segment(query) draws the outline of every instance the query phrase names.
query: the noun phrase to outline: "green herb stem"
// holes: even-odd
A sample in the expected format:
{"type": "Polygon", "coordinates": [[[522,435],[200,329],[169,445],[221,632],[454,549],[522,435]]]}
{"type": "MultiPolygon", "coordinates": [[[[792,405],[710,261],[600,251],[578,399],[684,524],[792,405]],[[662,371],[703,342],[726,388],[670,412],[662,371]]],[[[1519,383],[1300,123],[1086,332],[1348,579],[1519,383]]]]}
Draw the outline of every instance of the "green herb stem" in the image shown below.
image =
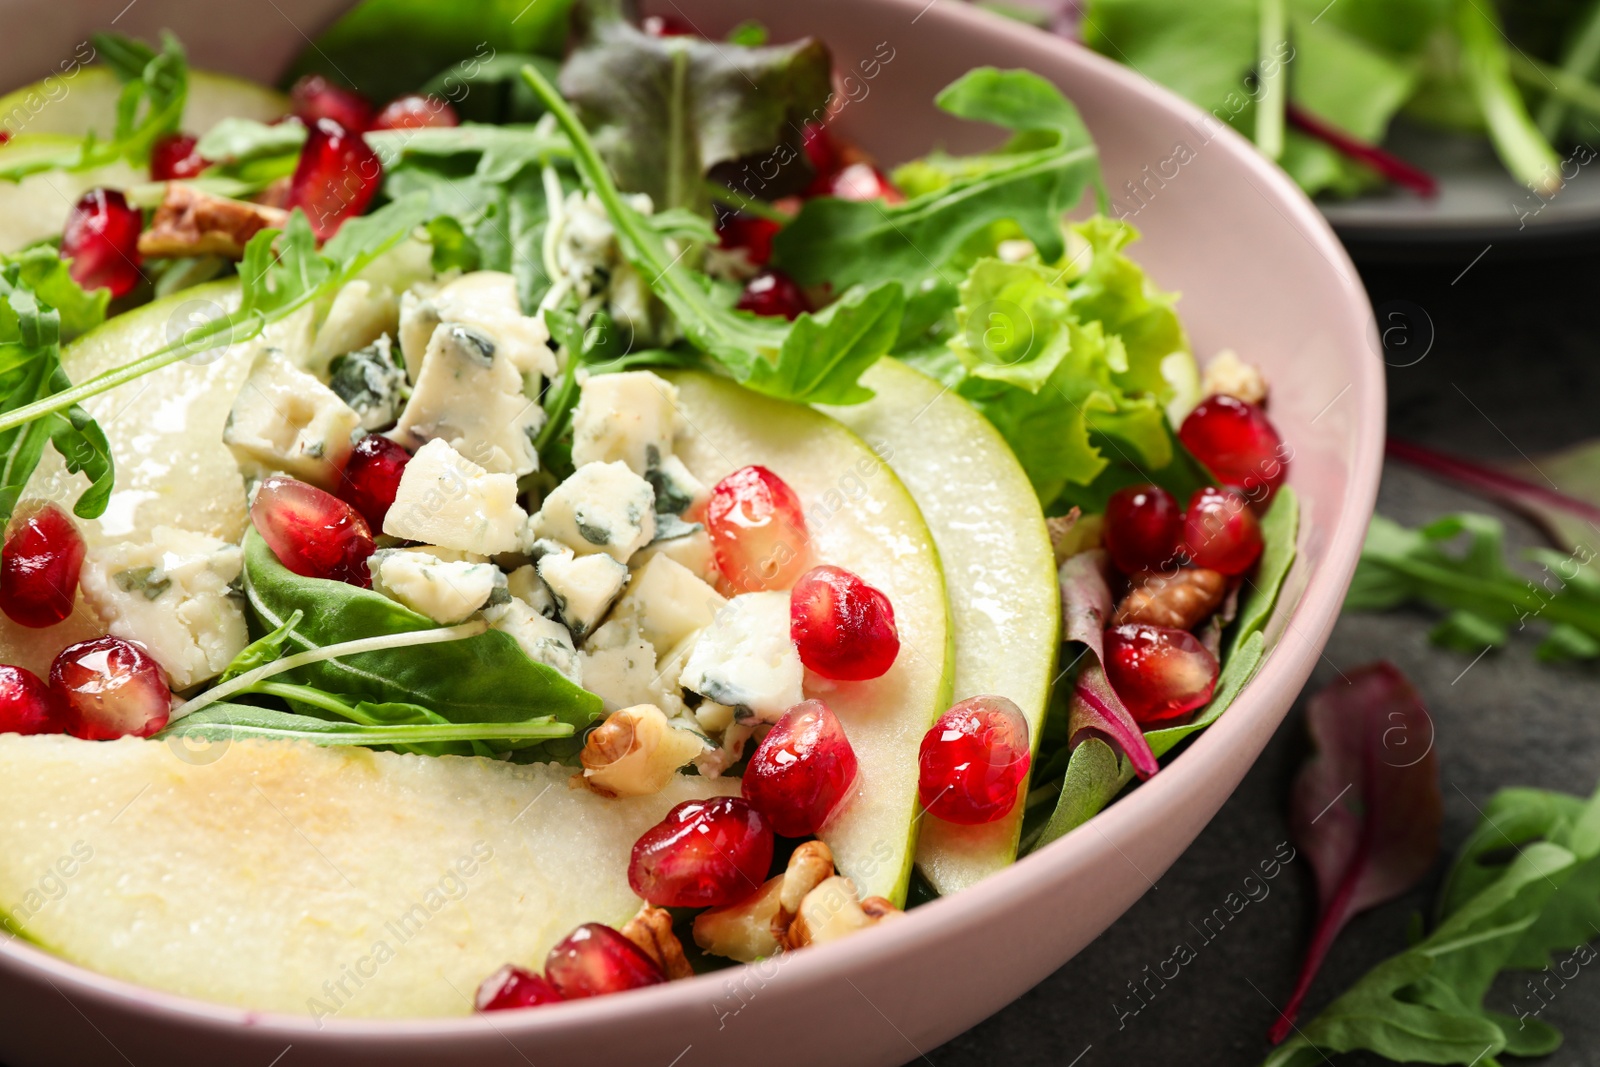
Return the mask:
{"type": "Polygon", "coordinates": [[[1560,189],[1559,156],[1536,125],[1512,79],[1510,53],[1497,20],[1477,0],[1462,0],[1457,6],[1455,23],[1462,47],[1462,71],[1483,115],[1492,141],[1505,166],[1513,176],[1537,192],[1548,194],[1560,189]]]}
{"type": "Polygon", "coordinates": [[[251,694],[275,697],[287,701],[294,701],[322,709],[357,724],[371,726],[380,725],[377,721],[361,713],[354,707],[328,693],[314,687],[262,680],[247,691],[251,694]]]}
{"type": "Polygon", "coordinates": [[[1545,106],[1555,103],[1572,106],[1593,116],[1600,116],[1600,86],[1580,75],[1575,74],[1563,67],[1554,67],[1513,51],[1509,58],[1511,75],[1526,87],[1545,90],[1550,94],[1545,106]]]}
{"type": "MultiPolygon", "coordinates": [[[[1600,0],[1592,0],[1589,11],[1577,27],[1568,31],[1569,46],[1557,71],[1567,79],[1572,79],[1591,89],[1595,88],[1588,81],[1600,65],[1600,0]]],[[[1557,88],[1545,99],[1538,113],[1538,125],[1545,136],[1553,140],[1559,137],[1568,117],[1568,106],[1578,103],[1562,93],[1556,78],[1550,77],[1547,82],[1557,82],[1557,88]]],[[[1519,54],[1513,56],[1513,73],[1516,74],[1517,60],[1525,58],[1519,54]]]]}
{"type": "Polygon", "coordinates": [[[719,182],[708,180],[706,184],[708,193],[713,200],[746,214],[775,223],[781,226],[789,223],[794,216],[779,209],[769,202],[748,196],[719,182]]]}
{"type": "Polygon", "coordinates": [[[180,705],[171,716],[176,720],[231,697],[255,691],[260,683],[273,676],[308,664],[366,653],[449,642],[470,638],[488,631],[487,623],[477,620],[455,626],[369,637],[316,648],[278,659],[233,678],[180,705]]]}
{"type": "Polygon", "coordinates": [[[1285,136],[1286,90],[1286,72],[1280,57],[1287,30],[1287,18],[1284,0],[1260,0],[1260,25],[1259,48],[1256,73],[1260,91],[1256,104],[1255,125],[1255,139],[1258,149],[1270,159],[1277,160],[1282,154],[1285,136]]]}

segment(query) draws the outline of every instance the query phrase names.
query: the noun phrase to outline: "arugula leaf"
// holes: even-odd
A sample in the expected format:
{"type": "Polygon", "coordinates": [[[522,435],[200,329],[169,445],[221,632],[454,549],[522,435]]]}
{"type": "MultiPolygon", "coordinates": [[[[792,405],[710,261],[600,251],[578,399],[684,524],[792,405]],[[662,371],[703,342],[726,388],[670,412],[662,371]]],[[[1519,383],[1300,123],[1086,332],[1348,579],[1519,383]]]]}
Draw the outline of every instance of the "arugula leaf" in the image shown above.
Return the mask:
{"type": "Polygon", "coordinates": [[[1541,576],[1532,580],[1512,570],[1504,560],[1503,527],[1497,519],[1465,512],[1445,517],[1413,531],[1379,515],[1373,518],[1345,604],[1346,610],[1389,610],[1408,603],[1421,603],[1450,613],[1430,635],[1436,643],[1474,654],[1507,643],[1513,624],[1519,632],[1535,621],[1550,627],[1537,652],[1538,658],[1549,661],[1600,656],[1600,582],[1586,565],[1595,557],[1592,550],[1580,544],[1570,555],[1545,549],[1528,550],[1524,557],[1541,565],[1541,576]],[[1460,554],[1451,554],[1445,547],[1463,536],[1467,542],[1460,554]]]}
{"type": "Polygon", "coordinates": [[[931,275],[951,280],[947,271],[973,237],[1004,221],[1015,225],[1048,263],[1060,260],[1065,252],[1060,219],[1079,202],[1089,183],[1099,181],[1098,154],[1075,108],[1053,85],[1032,72],[985,67],[972,70],[939,93],[935,103],[956,116],[1013,129],[1014,135],[1002,148],[980,155],[963,157],[931,156],[913,174],[915,196],[895,205],[820,197],[808,199],[797,218],[774,237],[774,263],[804,285],[830,283],[838,289],[892,280],[911,286],[931,275]]]}
{"type": "Polygon", "coordinates": [[[179,130],[187,97],[188,69],[184,52],[175,35],[163,33],[163,48],[158,52],[143,43],[116,35],[96,34],[91,37],[97,51],[124,84],[118,98],[114,127],[109,138],[101,138],[92,133],[76,144],[66,142],[58,152],[32,152],[20,162],[0,167],[0,180],[17,181],[30,174],[59,169],[78,171],[104,166],[120,159],[139,166],[147,162],[154,143],[162,136],[179,130]]]}
{"type": "MultiPolygon", "coordinates": [[[[402,703],[427,708],[451,722],[508,723],[524,721],[530,709],[540,709],[579,729],[602,713],[600,699],[576,686],[552,669],[529,659],[509,635],[491,630],[473,637],[435,645],[424,658],[403,648],[352,655],[297,667],[281,678],[333,694],[349,705],[402,703]]],[[[297,609],[305,614],[282,644],[282,650],[297,652],[366,637],[437,629],[434,622],[377,593],[338,582],[300,577],[285,569],[253,529],[244,539],[244,585],[252,633],[264,635],[283,627],[297,609]]]]}
{"type": "Polygon", "coordinates": [[[648,194],[657,210],[684,206],[706,215],[711,205],[704,178],[715,165],[766,152],[781,161],[803,156],[799,142],[802,125],[825,114],[830,98],[831,59],[825,46],[813,37],[775,46],[753,46],[704,40],[692,35],[663,37],[646,34],[623,17],[620,0],[586,0],[574,9],[574,46],[562,68],[559,84],[593,138],[621,189],[648,194]]]}
{"type": "Polygon", "coordinates": [[[502,52],[559,56],[567,36],[570,0],[453,0],[448,5],[429,0],[364,0],[321,34],[296,58],[283,79],[285,86],[307,73],[318,73],[342,84],[349,84],[374,100],[387,100],[453,74],[470,78],[502,52]]]}
{"type": "Polygon", "coordinates": [[[1030,852],[1046,846],[1087,821],[1104,808],[1135,777],[1132,765],[1107,743],[1095,737],[1085,739],[1072,750],[1056,805],[1047,823],[1026,845],[1022,851],[1030,852]]]}
{"type": "Polygon", "coordinates": [[[604,207],[613,224],[622,253],[648,282],[691,344],[716,360],[741,384],[782,399],[836,403],[860,402],[871,393],[855,384],[855,377],[895,342],[903,301],[879,294],[893,282],[871,290],[853,289],[821,314],[802,313],[793,324],[736,311],[715,298],[707,280],[681,264],[682,253],[672,254],[662,231],[623,198],[586,130],[553,87],[529,66],[523,76],[543,101],[571,141],[577,170],[604,207]]]}
{"type": "Polygon", "coordinates": [[[0,441],[7,432],[68,410],[79,402],[200,352],[251,340],[269,324],[288,317],[300,309],[337,291],[384,253],[401,243],[431,217],[426,197],[409,197],[392,202],[372,214],[349,220],[319,254],[302,211],[293,212],[283,234],[283,247],[275,257],[273,248],[281,233],[271,228],[257,233],[247,245],[239,270],[243,293],[240,308],[192,329],[153,352],[75,385],[62,377],[60,387],[28,397],[13,390],[4,393],[10,406],[0,409],[0,441]]]}
{"type": "Polygon", "coordinates": [[[1473,1064],[1490,1062],[1501,1050],[1524,1056],[1546,1054],[1559,1044],[1560,1034],[1528,1013],[1514,1018],[1483,1006],[1486,993],[1504,970],[1546,966],[1553,950],[1583,947],[1592,936],[1600,899],[1600,793],[1585,801],[1538,790],[1503,790],[1492,801],[1446,879],[1433,932],[1371,971],[1266,1059],[1264,1067],[1299,1067],[1322,1062],[1327,1052],[1370,1050],[1397,1062],[1473,1064]]]}
{"type": "Polygon", "coordinates": [[[189,738],[222,742],[251,739],[298,740],[320,745],[345,746],[410,746],[480,741],[495,742],[539,742],[571,736],[573,725],[545,716],[511,722],[483,722],[461,723],[405,722],[370,724],[337,721],[240,704],[219,704],[175,722],[154,737],[158,740],[189,738]]]}
{"type": "MultiPolygon", "coordinates": [[[[24,277],[31,264],[35,277],[41,273],[35,259],[0,261],[0,399],[0,418],[30,404],[51,403],[72,386],[60,363],[60,313],[41,301],[24,277]]],[[[49,441],[63,457],[70,472],[85,472],[91,483],[74,505],[75,514],[87,519],[102,515],[113,484],[113,465],[108,443],[98,424],[76,403],[56,404],[44,417],[0,430],[0,526],[9,520],[49,441]]],[[[71,294],[52,270],[45,273],[46,288],[71,294]]],[[[65,300],[82,314],[83,293],[65,300]]]]}
{"type": "Polygon", "coordinates": [[[60,341],[64,344],[91,330],[105,321],[110,295],[107,289],[84,290],[70,275],[70,261],[62,259],[55,249],[49,246],[38,246],[24,250],[9,258],[0,257],[0,261],[14,263],[17,268],[17,283],[33,292],[40,302],[56,311],[60,319],[60,341]]]}

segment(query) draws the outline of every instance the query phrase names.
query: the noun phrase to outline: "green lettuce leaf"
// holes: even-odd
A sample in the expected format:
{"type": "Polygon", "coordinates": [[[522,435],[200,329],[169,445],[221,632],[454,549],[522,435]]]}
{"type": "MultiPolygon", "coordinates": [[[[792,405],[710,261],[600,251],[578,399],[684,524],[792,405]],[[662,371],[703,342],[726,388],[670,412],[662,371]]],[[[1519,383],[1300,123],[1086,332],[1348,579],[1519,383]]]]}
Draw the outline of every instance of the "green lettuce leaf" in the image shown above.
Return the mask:
{"type": "Polygon", "coordinates": [[[985,235],[991,240],[1004,231],[991,228],[1004,223],[1033,242],[1046,262],[1057,262],[1065,252],[1060,220],[1099,176],[1097,152],[1075,108],[1052,84],[1030,71],[976,68],[944,89],[935,100],[942,109],[961,118],[990,123],[1012,130],[1014,135],[1001,149],[971,157],[930,156],[917,169],[896,171],[914,195],[896,205],[821,197],[808,199],[796,219],[774,238],[774,263],[805,285],[830,283],[837,289],[892,280],[910,287],[931,276],[952,281],[950,266],[973,255],[968,242],[985,235]]]}
{"type": "Polygon", "coordinates": [[[814,37],[774,46],[752,47],[689,36],[648,35],[623,17],[620,0],[585,0],[574,10],[575,45],[562,68],[559,83],[623,190],[649,194],[655,209],[688,208],[707,214],[711,206],[705,177],[714,166],[764,152],[783,162],[801,157],[800,133],[806,121],[822,117],[829,101],[831,60],[826,47],[814,37]]]}
{"type": "Polygon", "coordinates": [[[1188,347],[1171,302],[1121,250],[1136,234],[1128,224],[1097,217],[1069,229],[1080,252],[1066,269],[986,258],[976,263],[961,286],[950,346],[965,371],[951,384],[1004,434],[1047,508],[1058,512],[1075,503],[1093,507],[1108,491],[1098,480],[1110,470],[1112,483],[1155,480],[1183,496],[1208,480],[1176,445],[1163,411],[1171,389],[1159,371],[1162,358],[1188,347]],[[1092,487],[1097,491],[1081,494],[1074,487],[1092,487]]]}

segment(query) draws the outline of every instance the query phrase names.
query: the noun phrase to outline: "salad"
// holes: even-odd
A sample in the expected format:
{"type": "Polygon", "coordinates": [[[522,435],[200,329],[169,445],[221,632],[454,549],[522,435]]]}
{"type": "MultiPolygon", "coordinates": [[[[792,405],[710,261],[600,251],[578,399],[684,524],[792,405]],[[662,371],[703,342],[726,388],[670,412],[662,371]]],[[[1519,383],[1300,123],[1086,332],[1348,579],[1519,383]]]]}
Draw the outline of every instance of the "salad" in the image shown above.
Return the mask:
{"type": "Polygon", "coordinates": [[[963,157],[936,151],[887,172],[835,130],[841,70],[871,78],[895,53],[836,59],[819,40],[773,44],[752,24],[717,42],[661,18],[636,25],[608,2],[540,6],[514,34],[469,3],[438,28],[411,5],[369,0],[326,33],[288,75],[289,94],[188,68],[181,44],[100,36],[57,77],[0,100],[8,137],[0,152],[0,447],[6,460],[0,502],[0,917],[9,931],[97,971],[208,1000],[315,1017],[442,1015],[525,1007],[646,986],[850,936],[980,880],[1083,823],[1226,709],[1265,656],[1267,623],[1293,557],[1298,512],[1260,371],[1228,351],[1199,368],[1168,294],[1127,255],[1131,226],[1078,208],[1101,186],[1093,143],[1071,102],[1028,71],[975,68],[937,97],[946,113],[1010,131],[999,148],[963,157]]]}

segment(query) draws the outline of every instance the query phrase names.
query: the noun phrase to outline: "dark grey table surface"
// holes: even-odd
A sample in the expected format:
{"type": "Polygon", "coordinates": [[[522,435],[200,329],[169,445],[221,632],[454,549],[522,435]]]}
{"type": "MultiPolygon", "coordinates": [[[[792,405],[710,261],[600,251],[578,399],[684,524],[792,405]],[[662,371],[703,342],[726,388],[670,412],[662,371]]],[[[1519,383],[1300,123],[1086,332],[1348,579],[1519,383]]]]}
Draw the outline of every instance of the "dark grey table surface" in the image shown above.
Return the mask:
{"type": "MultiPolygon", "coordinates": [[[[1127,985],[1194,935],[1189,924],[1212,912],[1287,837],[1287,789],[1306,752],[1303,695],[1248,776],[1196,842],[1125,916],[1078,956],[1003,1012],[914,1062],[942,1067],[1049,1064],[1058,1067],[1180,1064],[1184,1067],[1235,1067],[1259,1063],[1268,1051],[1265,1034],[1292,985],[1316,905],[1311,869],[1300,859],[1270,884],[1270,895],[1250,904],[1136,1015],[1128,1015],[1127,985]]],[[[1376,308],[1402,300],[1424,309],[1436,332],[1429,355],[1413,366],[1388,369],[1390,433],[1459,454],[1487,459],[1515,459],[1600,435],[1600,246],[1522,258],[1495,247],[1464,272],[1481,247],[1435,263],[1362,264],[1362,274],[1376,308]]],[[[1486,798],[1503,785],[1533,785],[1589,794],[1600,777],[1600,674],[1593,668],[1539,666],[1527,637],[1480,659],[1432,647],[1425,638],[1432,617],[1416,612],[1342,617],[1306,692],[1324,685],[1340,669],[1388,657],[1418,685],[1436,724],[1448,853],[1468,835],[1486,798]]],[[[1404,947],[1408,918],[1431,904],[1443,863],[1414,892],[1354,919],[1334,947],[1307,1004],[1313,1013],[1381,959],[1404,947]]],[[[1510,545],[1541,543],[1537,530],[1509,513],[1392,462],[1386,467],[1378,509],[1410,525],[1456,510],[1484,510],[1506,519],[1510,545]]],[[[1541,1016],[1566,1034],[1564,1047],[1540,1063],[1553,1067],[1600,1064],[1600,977],[1578,978],[1556,996],[1541,1016]]]]}

